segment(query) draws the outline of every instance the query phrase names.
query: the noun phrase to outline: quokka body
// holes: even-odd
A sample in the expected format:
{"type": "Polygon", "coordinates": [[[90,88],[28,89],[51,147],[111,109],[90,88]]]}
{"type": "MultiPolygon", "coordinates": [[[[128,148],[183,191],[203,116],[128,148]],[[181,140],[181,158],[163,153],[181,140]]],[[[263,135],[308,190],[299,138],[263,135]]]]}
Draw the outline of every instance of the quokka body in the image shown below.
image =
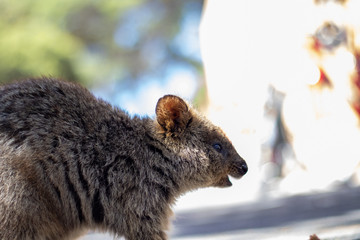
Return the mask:
{"type": "Polygon", "coordinates": [[[117,236],[123,236],[128,240],[165,240],[172,206],[178,197],[188,191],[204,187],[226,187],[231,186],[228,175],[240,179],[247,171],[247,165],[220,129],[199,114],[181,98],[171,95],[164,96],[157,102],[155,119],[147,117],[131,117],[125,112],[93,96],[89,91],[78,85],[49,78],[28,80],[0,87],[0,239],[34,239],[38,240],[53,239],[72,239],[90,228],[110,232],[117,236]]]}

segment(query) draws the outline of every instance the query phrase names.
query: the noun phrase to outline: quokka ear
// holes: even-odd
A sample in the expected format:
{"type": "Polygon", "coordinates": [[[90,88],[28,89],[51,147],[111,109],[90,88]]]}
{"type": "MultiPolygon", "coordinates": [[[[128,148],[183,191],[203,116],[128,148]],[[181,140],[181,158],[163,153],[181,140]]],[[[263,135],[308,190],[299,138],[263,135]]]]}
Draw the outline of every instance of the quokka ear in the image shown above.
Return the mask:
{"type": "Polygon", "coordinates": [[[176,96],[172,95],[166,95],[159,99],[156,108],[156,113],[157,121],[166,133],[171,135],[176,136],[185,130],[189,122],[192,117],[188,106],[184,100],[176,96]]]}

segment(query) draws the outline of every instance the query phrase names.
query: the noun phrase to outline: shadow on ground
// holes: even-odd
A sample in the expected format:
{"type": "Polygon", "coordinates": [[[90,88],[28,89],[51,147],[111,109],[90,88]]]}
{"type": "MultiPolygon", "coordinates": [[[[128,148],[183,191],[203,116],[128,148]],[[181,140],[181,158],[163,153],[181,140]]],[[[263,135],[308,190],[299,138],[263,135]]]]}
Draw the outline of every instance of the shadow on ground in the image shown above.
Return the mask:
{"type": "Polygon", "coordinates": [[[195,236],[216,234],[235,231],[250,230],[257,230],[284,227],[305,222],[314,222],[314,220],[320,220],[328,228],[358,224],[360,224],[360,188],[343,187],[333,192],[320,193],[305,195],[300,195],[278,199],[263,199],[254,203],[218,209],[207,209],[188,212],[177,213],[176,219],[173,223],[173,236],[178,237],[195,236]],[[333,219],[330,221],[323,221],[320,219],[333,219]],[[351,217],[347,217],[352,212],[351,217]]]}

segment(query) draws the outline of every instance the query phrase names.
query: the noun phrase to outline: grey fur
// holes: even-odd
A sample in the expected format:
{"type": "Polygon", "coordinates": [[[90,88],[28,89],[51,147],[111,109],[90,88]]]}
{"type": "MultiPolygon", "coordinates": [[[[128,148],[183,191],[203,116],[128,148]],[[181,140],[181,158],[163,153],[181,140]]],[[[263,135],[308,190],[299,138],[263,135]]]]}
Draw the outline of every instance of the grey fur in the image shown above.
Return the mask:
{"type": "Polygon", "coordinates": [[[172,205],[178,197],[188,191],[211,186],[224,187],[231,186],[228,175],[239,178],[247,172],[247,165],[220,129],[212,124],[198,113],[179,97],[168,95],[160,99],[156,108],[156,119],[133,117],[101,100],[97,99],[87,90],[75,84],[47,78],[28,80],[0,87],[0,239],[34,239],[39,240],[52,239],[71,239],[90,229],[107,231],[130,240],[165,240],[172,205]]]}

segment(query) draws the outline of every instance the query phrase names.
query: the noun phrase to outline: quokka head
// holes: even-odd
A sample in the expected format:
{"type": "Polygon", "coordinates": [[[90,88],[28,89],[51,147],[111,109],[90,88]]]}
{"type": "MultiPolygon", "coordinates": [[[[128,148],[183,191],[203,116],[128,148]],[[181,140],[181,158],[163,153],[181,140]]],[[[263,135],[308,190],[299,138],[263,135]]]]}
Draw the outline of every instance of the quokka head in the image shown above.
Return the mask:
{"type": "Polygon", "coordinates": [[[179,97],[172,95],[166,95],[159,99],[156,108],[156,117],[158,124],[158,132],[162,135],[167,146],[171,146],[172,150],[182,159],[191,163],[186,165],[190,167],[188,179],[192,182],[193,187],[206,187],[210,186],[219,187],[229,187],[233,184],[229,181],[229,176],[239,179],[247,173],[248,169],[247,165],[243,158],[239,156],[233,145],[220,128],[214,125],[179,97]]]}

